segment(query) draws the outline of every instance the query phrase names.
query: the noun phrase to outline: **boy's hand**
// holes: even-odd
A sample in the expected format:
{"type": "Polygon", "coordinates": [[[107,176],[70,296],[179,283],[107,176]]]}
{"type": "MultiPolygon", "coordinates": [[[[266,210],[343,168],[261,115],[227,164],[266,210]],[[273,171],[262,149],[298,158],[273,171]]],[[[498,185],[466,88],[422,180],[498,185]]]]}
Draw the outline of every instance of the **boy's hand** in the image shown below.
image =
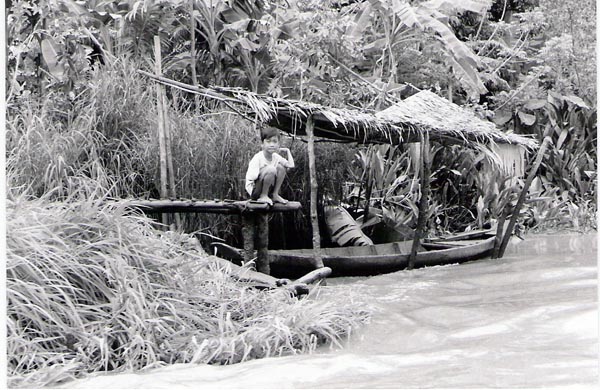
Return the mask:
{"type": "Polygon", "coordinates": [[[280,148],[279,151],[282,152],[288,153],[290,152],[289,148],[280,148]]]}

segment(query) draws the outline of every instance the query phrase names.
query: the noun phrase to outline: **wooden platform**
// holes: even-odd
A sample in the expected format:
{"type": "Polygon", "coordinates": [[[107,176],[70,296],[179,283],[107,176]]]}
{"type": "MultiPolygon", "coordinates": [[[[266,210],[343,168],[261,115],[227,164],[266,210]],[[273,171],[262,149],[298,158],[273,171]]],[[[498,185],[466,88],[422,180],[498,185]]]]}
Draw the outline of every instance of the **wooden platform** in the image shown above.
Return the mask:
{"type": "Polygon", "coordinates": [[[240,214],[249,212],[268,213],[283,212],[299,210],[302,207],[300,202],[291,201],[286,204],[276,203],[271,206],[266,203],[247,200],[242,201],[226,200],[206,200],[184,199],[152,199],[148,200],[132,199],[118,202],[126,207],[138,208],[144,211],[160,213],[183,213],[187,212],[200,213],[235,214],[240,214]]]}
{"type": "Polygon", "coordinates": [[[242,233],[244,245],[244,259],[246,263],[254,263],[254,269],[267,275],[271,274],[267,256],[268,250],[268,230],[269,214],[273,213],[293,211],[301,209],[301,202],[290,201],[286,204],[277,203],[270,205],[266,203],[249,200],[240,201],[228,200],[167,199],[166,199],[126,199],[114,202],[127,208],[138,209],[143,212],[158,213],[209,213],[237,215],[242,215],[242,233]],[[255,248],[257,253],[255,258],[255,248]]]}

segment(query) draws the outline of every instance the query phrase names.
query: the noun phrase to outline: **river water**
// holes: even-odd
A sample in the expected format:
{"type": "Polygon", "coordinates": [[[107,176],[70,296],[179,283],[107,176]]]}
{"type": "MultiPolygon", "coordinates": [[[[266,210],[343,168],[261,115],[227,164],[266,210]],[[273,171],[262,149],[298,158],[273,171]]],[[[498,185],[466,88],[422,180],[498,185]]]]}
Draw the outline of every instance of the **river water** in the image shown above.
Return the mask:
{"type": "Polygon", "coordinates": [[[374,313],[371,321],[340,346],[323,348],[314,354],[262,359],[229,366],[175,365],[137,374],[102,375],[69,383],[64,388],[142,389],[211,388],[482,388],[597,388],[599,376],[597,234],[528,236],[525,241],[513,239],[504,258],[406,271],[366,278],[331,278],[326,289],[352,290],[370,297],[374,313]]]}

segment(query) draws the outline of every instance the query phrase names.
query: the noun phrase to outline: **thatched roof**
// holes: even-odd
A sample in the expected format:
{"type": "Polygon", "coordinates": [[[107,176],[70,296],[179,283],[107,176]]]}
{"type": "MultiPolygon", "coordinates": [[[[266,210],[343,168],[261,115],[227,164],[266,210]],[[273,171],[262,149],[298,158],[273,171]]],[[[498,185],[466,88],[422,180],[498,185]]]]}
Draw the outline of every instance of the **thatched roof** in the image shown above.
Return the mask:
{"type": "Polygon", "coordinates": [[[458,138],[468,142],[487,143],[491,140],[495,143],[523,145],[528,148],[534,148],[538,145],[533,139],[512,133],[506,133],[499,130],[494,123],[480,118],[475,113],[429,91],[424,90],[376,114],[377,118],[392,122],[402,128],[416,127],[421,131],[429,131],[430,139],[454,141],[458,138]]]}
{"type": "Polygon", "coordinates": [[[533,139],[518,135],[505,133],[497,129],[493,123],[478,118],[474,113],[428,91],[422,91],[376,114],[353,109],[333,108],[309,102],[260,95],[240,88],[215,87],[201,88],[181,83],[141,71],[145,75],[162,83],[213,99],[220,100],[245,116],[276,127],[285,132],[296,135],[306,135],[305,129],[306,121],[309,115],[313,115],[315,136],[331,140],[364,143],[392,143],[413,142],[419,140],[419,133],[428,132],[431,140],[446,143],[460,143],[473,146],[496,143],[521,145],[529,149],[536,148],[538,144],[533,139]]]}

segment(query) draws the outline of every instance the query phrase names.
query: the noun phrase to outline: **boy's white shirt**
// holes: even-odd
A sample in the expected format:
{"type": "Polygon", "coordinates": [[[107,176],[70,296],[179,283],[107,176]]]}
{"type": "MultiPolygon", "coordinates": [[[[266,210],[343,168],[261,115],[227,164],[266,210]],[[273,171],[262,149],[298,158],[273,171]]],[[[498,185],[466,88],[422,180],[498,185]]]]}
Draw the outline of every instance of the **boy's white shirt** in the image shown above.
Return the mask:
{"type": "Polygon", "coordinates": [[[273,153],[271,161],[267,160],[262,150],[253,156],[248,165],[248,168],[245,179],[245,188],[248,194],[251,195],[255,185],[255,181],[257,180],[259,176],[260,170],[266,166],[270,165],[276,167],[279,162],[283,162],[283,165],[287,167],[289,161],[277,153],[273,153]]]}

